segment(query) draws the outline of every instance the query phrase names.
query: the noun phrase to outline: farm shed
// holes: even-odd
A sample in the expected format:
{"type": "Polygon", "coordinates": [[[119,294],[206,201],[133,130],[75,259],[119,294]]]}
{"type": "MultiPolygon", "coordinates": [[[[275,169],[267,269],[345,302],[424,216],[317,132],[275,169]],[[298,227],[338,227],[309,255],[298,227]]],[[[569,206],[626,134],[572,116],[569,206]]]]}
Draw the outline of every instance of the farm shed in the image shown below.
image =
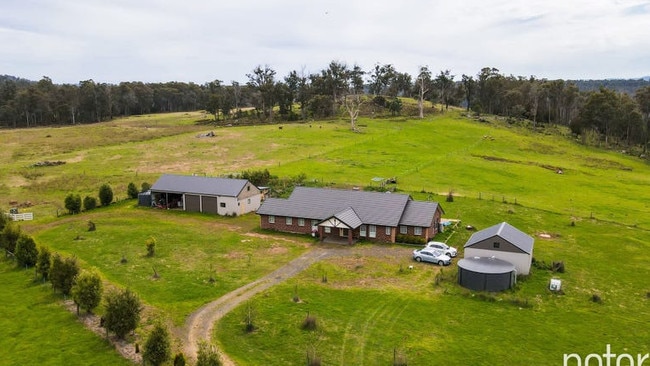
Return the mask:
{"type": "Polygon", "coordinates": [[[247,180],[243,179],[174,175],[162,175],[151,188],[151,206],[168,209],[180,209],[185,211],[211,213],[221,215],[240,215],[257,210],[261,203],[262,195],[259,189],[247,180]]]}
{"type": "Polygon", "coordinates": [[[513,287],[516,282],[516,272],[515,267],[512,263],[492,257],[466,257],[458,261],[458,280],[460,285],[469,289],[479,291],[488,291],[493,292],[502,291],[513,287]]]}
{"type": "Polygon", "coordinates": [[[533,254],[534,238],[505,222],[498,224],[477,232],[471,236],[464,246],[464,258],[479,257],[494,257],[512,263],[515,267],[518,274],[525,275],[529,275],[533,254]]]}
{"type": "Polygon", "coordinates": [[[261,206],[257,212],[260,216],[261,228],[287,232],[317,235],[322,240],[352,243],[360,239],[372,241],[394,243],[399,235],[421,238],[424,243],[434,237],[438,232],[443,211],[437,202],[415,201],[408,195],[402,194],[302,187],[296,187],[288,199],[268,198],[261,206]]]}

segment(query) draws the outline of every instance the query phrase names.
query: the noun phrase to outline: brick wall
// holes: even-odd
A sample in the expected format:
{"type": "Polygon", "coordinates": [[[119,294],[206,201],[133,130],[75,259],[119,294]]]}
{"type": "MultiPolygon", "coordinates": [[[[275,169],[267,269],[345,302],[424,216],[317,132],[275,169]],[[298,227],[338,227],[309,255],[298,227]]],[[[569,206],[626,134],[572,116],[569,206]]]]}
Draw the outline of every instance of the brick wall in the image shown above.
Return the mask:
{"type": "Polygon", "coordinates": [[[298,226],[298,218],[293,217],[291,226],[286,224],[286,217],[282,216],[275,216],[275,223],[269,223],[269,215],[260,215],[261,219],[261,228],[285,232],[311,234],[311,219],[304,219],[304,226],[298,226]]]}

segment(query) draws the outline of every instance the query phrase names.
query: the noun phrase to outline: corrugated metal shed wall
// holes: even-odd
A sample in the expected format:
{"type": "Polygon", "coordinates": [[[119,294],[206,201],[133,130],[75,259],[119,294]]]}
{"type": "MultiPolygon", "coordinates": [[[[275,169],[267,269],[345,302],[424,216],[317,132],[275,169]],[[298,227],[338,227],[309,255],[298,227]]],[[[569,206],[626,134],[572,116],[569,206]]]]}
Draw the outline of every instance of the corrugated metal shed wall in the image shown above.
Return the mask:
{"type": "Polygon", "coordinates": [[[206,213],[217,214],[218,214],[218,201],[217,197],[203,196],[201,197],[202,201],[202,212],[206,213]]]}
{"type": "Polygon", "coordinates": [[[201,211],[200,202],[200,197],[197,195],[192,195],[186,194],[185,197],[185,209],[186,211],[195,212],[199,212],[201,211]]]}

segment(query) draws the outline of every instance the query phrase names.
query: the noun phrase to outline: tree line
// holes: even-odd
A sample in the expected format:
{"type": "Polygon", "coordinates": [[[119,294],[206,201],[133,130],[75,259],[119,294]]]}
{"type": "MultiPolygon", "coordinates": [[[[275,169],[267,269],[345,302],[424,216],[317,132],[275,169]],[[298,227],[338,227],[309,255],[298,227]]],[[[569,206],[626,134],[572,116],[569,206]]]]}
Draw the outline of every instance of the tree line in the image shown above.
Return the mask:
{"type": "Polygon", "coordinates": [[[419,118],[425,117],[424,101],[434,103],[443,111],[451,106],[458,106],[479,114],[483,113],[530,120],[534,124],[557,124],[570,127],[573,132],[582,136],[593,136],[603,142],[647,147],[650,127],[650,82],[641,79],[615,83],[606,80],[596,89],[596,82],[553,80],[507,75],[492,67],[485,67],[475,75],[455,75],[449,70],[434,72],[427,66],[420,67],[416,76],[398,70],[391,64],[377,64],[369,70],[333,60],[325,69],[311,73],[295,70],[280,78],[272,67],[259,65],[246,75],[247,83],[214,80],[203,84],[179,82],[156,83],[122,82],[116,85],[87,80],[74,84],[55,84],[47,76],[36,82],[0,75],[0,127],[23,127],[101,122],[121,116],[166,112],[205,110],[219,120],[250,118],[264,122],[305,120],[333,117],[347,110],[353,123],[364,100],[370,100],[394,113],[402,111],[399,96],[417,99],[419,118]],[[635,89],[633,93],[621,92],[620,85],[635,89]],[[588,85],[587,91],[579,89],[588,85]]]}

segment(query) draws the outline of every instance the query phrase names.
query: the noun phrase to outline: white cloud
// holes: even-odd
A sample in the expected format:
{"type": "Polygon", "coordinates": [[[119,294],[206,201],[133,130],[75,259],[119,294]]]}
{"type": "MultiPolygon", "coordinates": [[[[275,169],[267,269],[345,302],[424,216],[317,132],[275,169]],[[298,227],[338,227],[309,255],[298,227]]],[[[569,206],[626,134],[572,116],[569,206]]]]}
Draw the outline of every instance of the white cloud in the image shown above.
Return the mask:
{"type": "Polygon", "coordinates": [[[247,74],[257,65],[271,65],[281,78],[291,70],[304,68],[310,72],[317,72],[333,60],[360,65],[368,71],[375,63],[391,63],[400,71],[415,74],[420,65],[428,65],[434,71],[449,69],[456,75],[477,73],[484,66],[496,67],[506,74],[570,79],[577,78],[637,77],[650,74],[650,41],[646,35],[650,17],[650,2],[598,0],[466,1],[461,2],[406,0],[401,2],[324,0],[305,2],[293,0],[264,1],[243,0],[239,1],[101,0],[74,1],[70,0],[7,0],[0,3],[0,42],[5,46],[0,51],[0,72],[33,79],[48,75],[56,82],[74,82],[91,78],[105,83],[131,80],[154,81],[192,81],[202,83],[213,79],[245,81],[247,74]]]}

